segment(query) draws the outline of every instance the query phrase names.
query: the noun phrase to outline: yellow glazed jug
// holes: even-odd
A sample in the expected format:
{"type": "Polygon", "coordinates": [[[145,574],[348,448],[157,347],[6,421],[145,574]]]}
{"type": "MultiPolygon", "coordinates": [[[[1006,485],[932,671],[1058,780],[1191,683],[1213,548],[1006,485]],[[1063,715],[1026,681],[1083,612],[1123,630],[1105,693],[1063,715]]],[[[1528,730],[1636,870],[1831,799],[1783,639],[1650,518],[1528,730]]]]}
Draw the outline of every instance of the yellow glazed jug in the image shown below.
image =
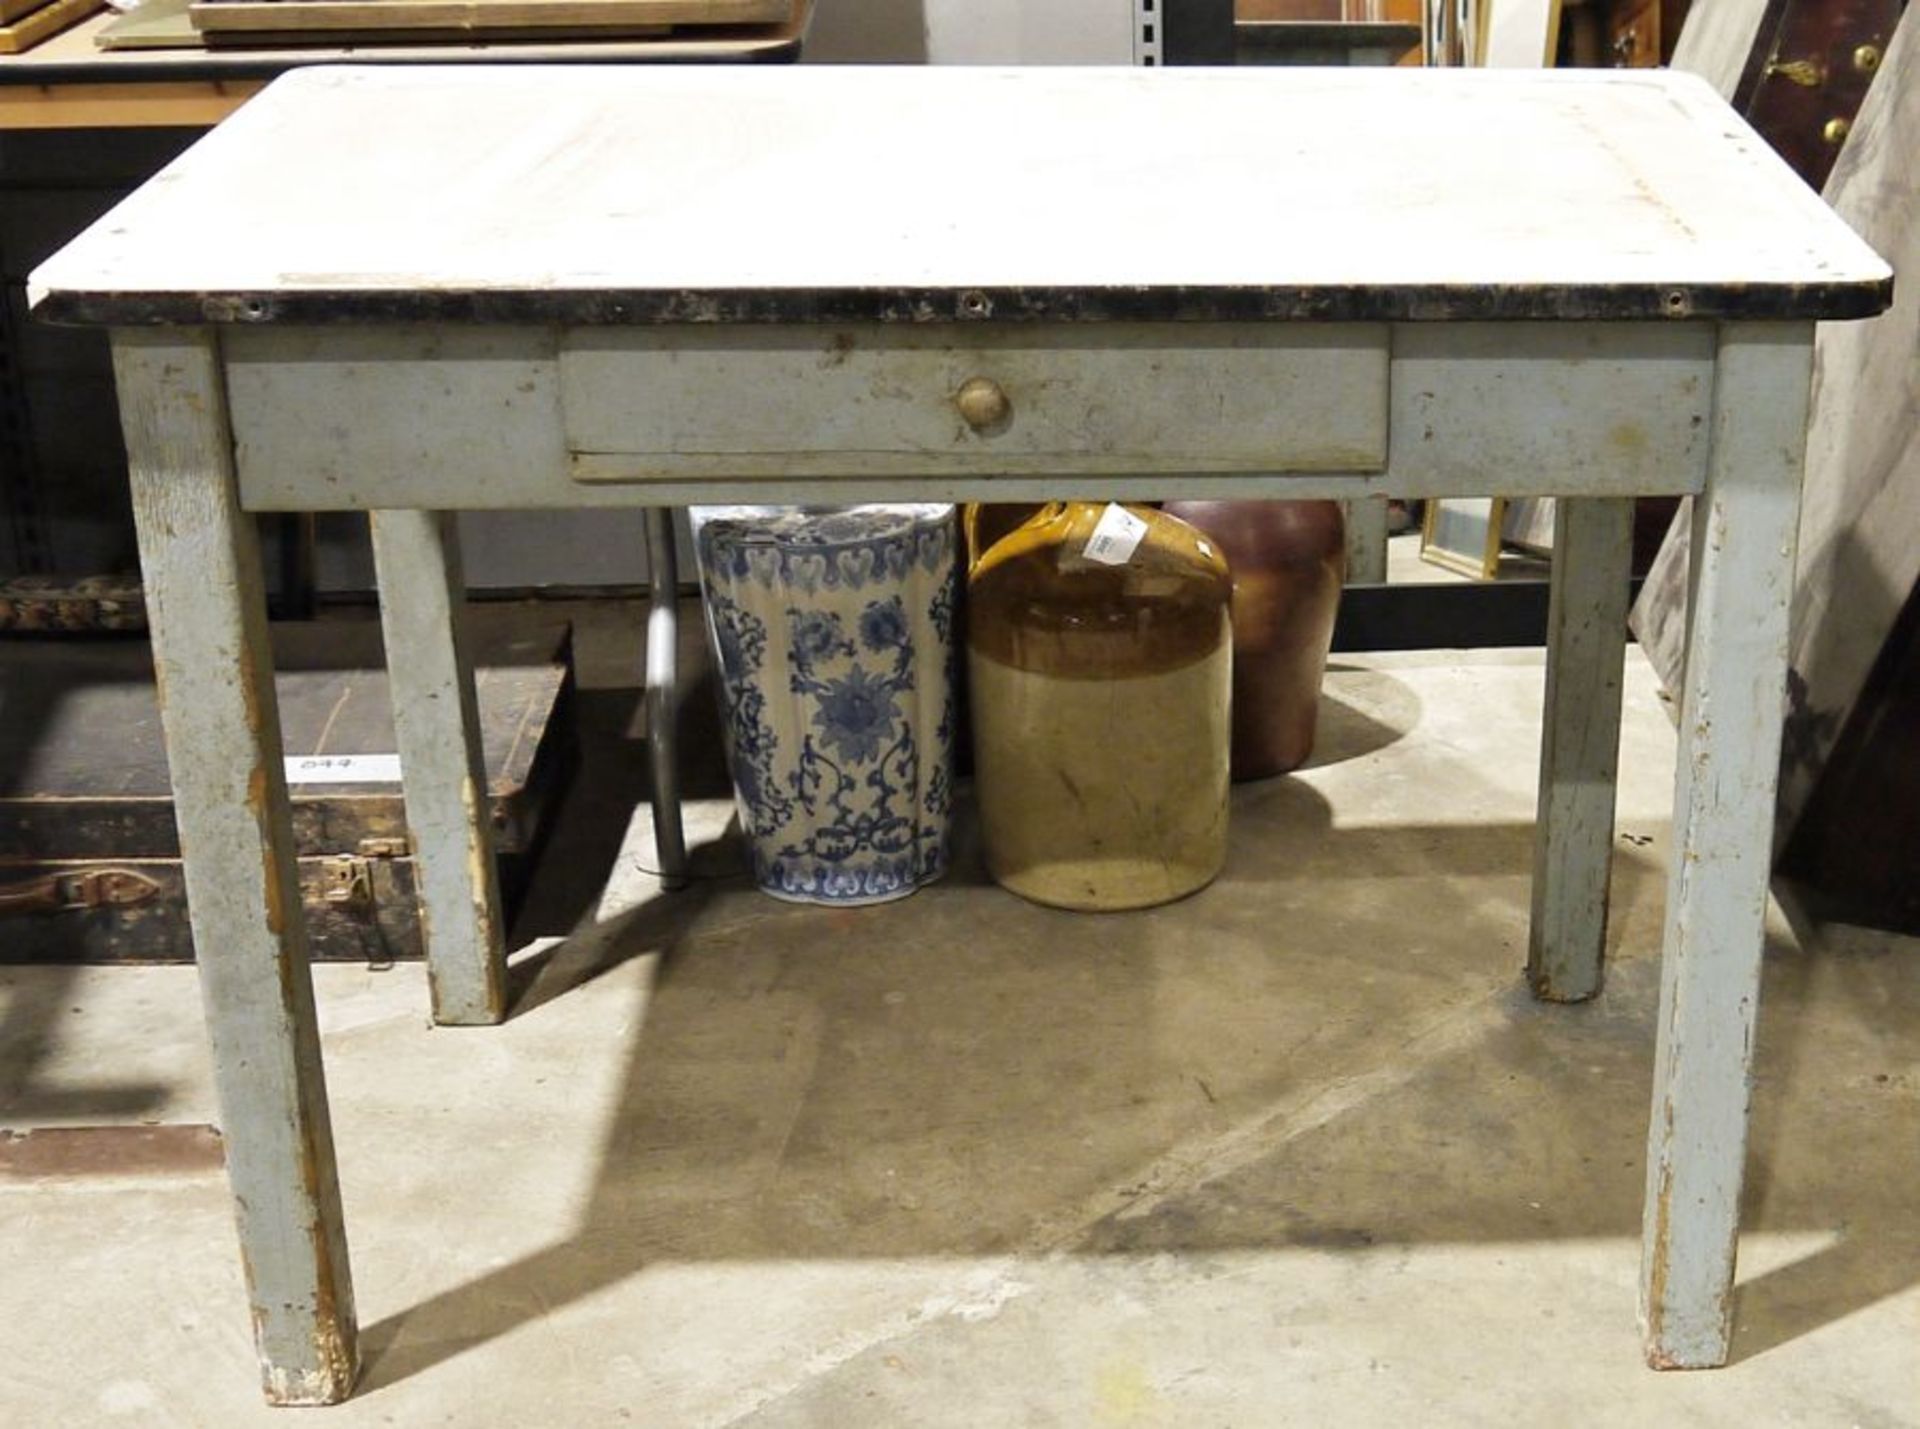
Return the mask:
{"type": "Polygon", "coordinates": [[[1113,910],[1150,906],[1185,896],[1213,880],[1224,862],[1230,763],[1231,580],[1218,547],[1192,526],[1148,507],[1053,502],[980,554],[969,576],[967,639],[976,788],[988,869],[1001,885],[1036,902],[1072,909],[1113,910]]]}

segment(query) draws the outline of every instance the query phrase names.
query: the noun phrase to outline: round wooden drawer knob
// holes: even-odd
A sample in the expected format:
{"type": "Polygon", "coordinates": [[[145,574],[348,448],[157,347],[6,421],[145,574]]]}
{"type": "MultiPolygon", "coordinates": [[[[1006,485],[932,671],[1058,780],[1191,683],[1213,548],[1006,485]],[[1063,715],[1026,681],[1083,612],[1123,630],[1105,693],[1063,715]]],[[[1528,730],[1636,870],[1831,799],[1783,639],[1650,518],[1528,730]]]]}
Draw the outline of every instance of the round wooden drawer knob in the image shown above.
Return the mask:
{"type": "Polygon", "coordinates": [[[964,420],[976,432],[988,432],[1003,427],[1011,417],[1012,405],[1004,390],[991,379],[975,377],[966,381],[957,392],[955,402],[964,420]]]}

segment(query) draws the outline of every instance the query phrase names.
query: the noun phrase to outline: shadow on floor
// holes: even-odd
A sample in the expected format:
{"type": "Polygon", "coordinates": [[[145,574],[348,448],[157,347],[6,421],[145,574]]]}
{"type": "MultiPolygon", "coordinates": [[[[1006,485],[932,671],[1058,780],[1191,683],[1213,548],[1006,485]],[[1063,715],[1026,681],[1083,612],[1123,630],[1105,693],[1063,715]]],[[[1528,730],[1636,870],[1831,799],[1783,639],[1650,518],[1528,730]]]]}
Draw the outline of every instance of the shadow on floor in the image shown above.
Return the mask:
{"type": "MultiPolygon", "coordinates": [[[[589,1203],[570,1237],[367,1329],[368,1389],[395,1382],[506,1333],[542,1312],[667,1262],[1066,1253],[1100,1255],[1638,1237],[1657,969],[1645,955],[1619,961],[1599,1002],[1569,1009],[1535,1005],[1520,988],[1530,825],[1336,829],[1310,786],[1279,781],[1237,803],[1234,860],[1215,887],[1175,908],[1104,918],[1064,914],[1011,900],[988,883],[966,836],[952,876],[904,903],[857,911],[784,906],[722,881],[654,899],[552,950],[577,965],[561,985],[636,955],[654,961],[645,1030],[636,1032],[589,1203]]],[[[1907,1206],[1920,1167],[1852,1152],[1887,1135],[1891,1093],[1845,1082],[1920,1016],[1920,978],[1894,960],[1841,959],[1774,948],[1767,962],[1747,1229],[1832,1232],[1830,1246],[1741,1287],[1736,1355],[1755,1356],[1920,1280],[1920,1245],[1907,1206]]],[[[1615,868],[1615,928],[1655,917],[1664,880],[1653,854],[1622,846],[1615,868]]]]}
{"type": "MultiPolygon", "coordinates": [[[[65,660],[59,643],[16,639],[0,644],[0,799],[10,806],[7,829],[0,836],[0,889],[21,879],[18,866],[42,874],[45,860],[73,857],[77,850],[41,833],[20,806],[33,806],[45,785],[39,765],[56,730],[63,707],[96,693],[97,685],[125,685],[126,677],[113,668],[108,676],[65,660]]],[[[43,1074],[68,1019],[81,1010],[72,1003],[80,969],[72,965],[32,968],[30,974],[17,973],[0,963],[0,1121],[12,1124],[134,1116],[163,1104],[170,1089],[158,1084],[107,1081],[79,1087],[48,1086],[43,1074]]],[[[0,909],[0,938],[4,938],[5,918],[65,916],[0,909]]]]}

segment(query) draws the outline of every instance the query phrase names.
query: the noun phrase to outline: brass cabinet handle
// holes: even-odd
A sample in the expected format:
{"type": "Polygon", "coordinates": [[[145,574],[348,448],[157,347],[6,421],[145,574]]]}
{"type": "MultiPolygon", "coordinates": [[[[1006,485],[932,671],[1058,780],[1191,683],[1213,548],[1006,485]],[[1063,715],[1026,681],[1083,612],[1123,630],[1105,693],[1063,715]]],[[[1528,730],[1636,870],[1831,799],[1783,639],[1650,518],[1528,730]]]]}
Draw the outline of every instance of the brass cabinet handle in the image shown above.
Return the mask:
{"type": "Polygon", "coordinates": [[[1765,68],[1765,76],[1777,75],[1801,87],[1816,88],[1824,81],[1825,74],[1821,65],[1814,60],[1801,59],[1786,61],[1770,61],[1765,68]]]}

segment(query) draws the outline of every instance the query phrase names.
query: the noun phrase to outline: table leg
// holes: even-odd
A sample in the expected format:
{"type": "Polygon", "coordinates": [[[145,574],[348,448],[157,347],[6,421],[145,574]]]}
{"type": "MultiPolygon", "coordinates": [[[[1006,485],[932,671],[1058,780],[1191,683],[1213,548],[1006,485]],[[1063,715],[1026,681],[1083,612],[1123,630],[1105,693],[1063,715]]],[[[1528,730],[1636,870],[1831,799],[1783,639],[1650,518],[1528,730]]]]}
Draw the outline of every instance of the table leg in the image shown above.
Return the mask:
{"type": "Polygon", "coordinates": [[[1346,584],[1380,584],[1387,582],[1388,530],[1388,503],[1386,497],[1364,497],[1342,501],[1346,538],[1346,584]]]}
{"type": "Polygon", "coordinates": [[[670,508],[649,507],[644,514],[649,566],[650,596],[646,646],[646,705],[653,819],[662,885],[670,889],[684,886],[688,872],[679,786],[676,725],[677,711],[678,574],[670,508]]]}
{"type": "Polygon", "coordinates": [[[1648,1362],[1658,1368],[1708,1367],[1724,1363],[1729,1349],[1733,1277],[1784,696],[1788,625],[1810,381],[1811,323],[1729,325],[1720,336],[1706,492],[1695,502],[1694,592],[1681,709],[1673,860],[1668,892],[1645,1209],[1641,1307],[1648,1362]]]}
{"type": "Polygon", "coordinates": [[[401,757],[410,842],[419,872],[419,892],[434,1020],[442,1025],[491,1025],[504,1019],[506,994],[504,931],[491,833],[489,800],[474,682],[463,633],[465,590],[455,516],[449,513],[391,509],[371,512],[371,526],[398,750],[401,757]]]}
{"type": "Polygon", "coordinates": [[[1612,845],[1631,549],[1632,501],[1620,498],[1564,498],[1556,502],[1548,632],[1545,715],[1534,858],[1528,976],[1536,997],[1570,1003],[1593,997],[1601,987],[1612,845]]]}
{"type": "Polygon", "coordinates": [[[268,1401],[284,1405],[332,1403],[347,1397],[357,1372],[355,1315],[292,838],[256,524],[239,507],[216,339],[205,330],[116,330],[114,357],[193,935],[255,1336],[268,1401]]]}

